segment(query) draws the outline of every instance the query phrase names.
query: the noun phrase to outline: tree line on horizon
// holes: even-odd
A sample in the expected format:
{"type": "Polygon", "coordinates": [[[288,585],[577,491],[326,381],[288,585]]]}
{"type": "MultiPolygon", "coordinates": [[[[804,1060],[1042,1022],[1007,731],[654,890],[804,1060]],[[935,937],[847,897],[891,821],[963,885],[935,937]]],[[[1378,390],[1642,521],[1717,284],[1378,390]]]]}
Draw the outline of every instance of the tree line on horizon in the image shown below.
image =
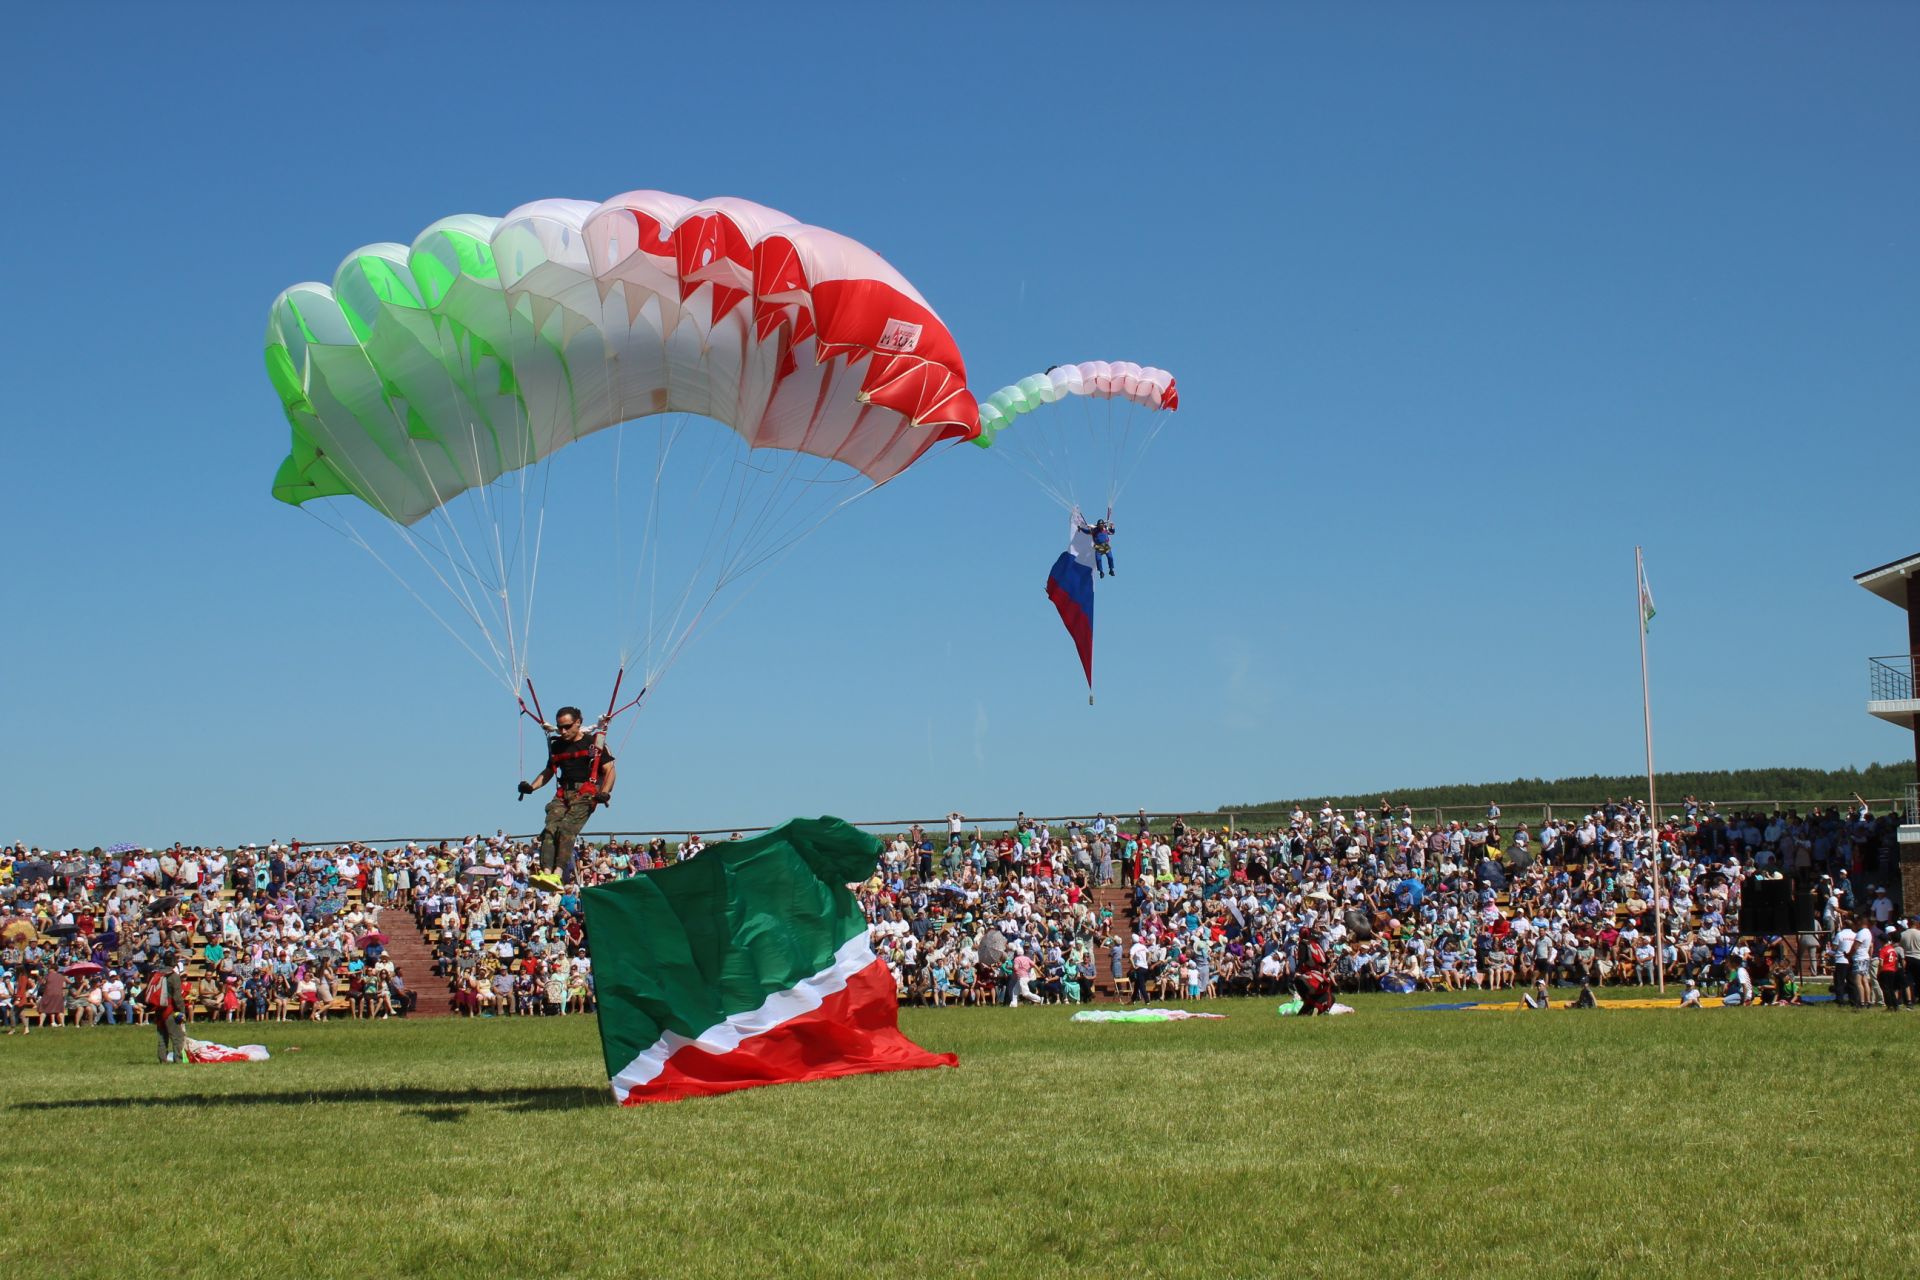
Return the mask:
{"type": "MultiPolygon", "coordinates": [[[[1786,767],[1656,773],[1657,798],[1663,811],[1678,806],[1686,796],[1722,807],[1760,802],[1806,805],[1821,802],[1844,802],[1856,793],[1869,799],[1903,799],[1916,774],[1913,760],[1838,769],[1786,767]]],[[[1601,803],[1608,799],[1646,798],[1646,775],[1594,775],[1553,779],[1519,778],[1510,781],[1391,789],[1224,806],[1214,812],[1226,814],[1285,812],[1297,806],[1313,810],[1325,802],[1342,809],[1376,809],[1383,797],[1395,808],[1410,804],[1415,810],[1485,806],[1580,805],[1601,803]]]]}

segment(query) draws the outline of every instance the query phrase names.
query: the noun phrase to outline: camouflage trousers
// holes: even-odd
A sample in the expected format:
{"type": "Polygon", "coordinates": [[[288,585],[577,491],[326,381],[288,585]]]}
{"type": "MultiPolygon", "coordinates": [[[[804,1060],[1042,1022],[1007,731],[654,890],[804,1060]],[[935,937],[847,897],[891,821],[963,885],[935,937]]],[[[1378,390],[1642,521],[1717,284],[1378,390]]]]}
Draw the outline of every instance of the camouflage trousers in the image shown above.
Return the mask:
{"type": "Polygon", "coordinates": [[[577,792],[557,792],[545,807],[545,826],[539,838],[539,860],[543,871],[554,872],[571,863],[575,841],[592,814],[594,807],[590,796],[577,792]]]}
{"type": "Polygon", "coordinates": [[[186,1052],[185,1020],[176,1011],[155,1016],[154,1023],[158,1038],[157,1053],[158,1062],[166,1063],[171,1053],[173,1062],[181,1062],[186,1052]]]}

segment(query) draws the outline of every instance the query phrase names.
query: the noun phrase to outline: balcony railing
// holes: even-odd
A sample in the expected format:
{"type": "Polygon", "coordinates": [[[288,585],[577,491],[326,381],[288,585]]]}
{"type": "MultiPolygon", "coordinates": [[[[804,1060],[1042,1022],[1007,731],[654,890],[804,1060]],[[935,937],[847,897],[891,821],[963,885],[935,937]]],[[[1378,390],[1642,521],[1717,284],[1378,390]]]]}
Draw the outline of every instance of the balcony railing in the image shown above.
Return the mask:
{"type": "Polygon", "coordinates": [[[1920,823],[1920,784],[1909,783],[1906,788],[1905,806],[1902,815],[1903,824],[1913,824],[1920,823]]]}
{"type": "Polygon", "coordinates": [[[1869,658],[1870,701],[1902,701],[1915,699],[1915,655],[1905,654],[1869,658]]]}

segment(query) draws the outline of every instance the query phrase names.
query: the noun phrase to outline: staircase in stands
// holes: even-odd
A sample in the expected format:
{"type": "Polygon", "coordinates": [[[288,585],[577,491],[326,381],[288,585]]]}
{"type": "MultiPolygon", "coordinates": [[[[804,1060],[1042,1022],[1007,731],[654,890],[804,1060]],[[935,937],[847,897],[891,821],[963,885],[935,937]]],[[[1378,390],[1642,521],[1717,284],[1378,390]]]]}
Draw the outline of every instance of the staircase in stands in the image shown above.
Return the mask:
{"type": "Polygon", "coordinates": [[[452,1015],[452,1003],[446,980],[434,974],[432,949],[410,911],[386,906],[380,910],[378,928],[388,935],[387,953],[409,990],[417,995],[413,1017],[438,1017],[452,1015]]]}
{"type": "MultiPolygon", "coordinates": [[[[1131,945],[1134,914],[1131,889],[1117,884],[1092,888],[1092,901],[1098,911],[1111,914],[1113,933],[1120,937],[1123,947],[1131,945]]],[[[1118,998],[1114,979],[1124,977],[1125,973],[1116,974],[1110,971],[1111,951],[1104,943],[1104,934],[1096,946],[1096,976],[1093,993],[1096,999],[1118,998]]]]}

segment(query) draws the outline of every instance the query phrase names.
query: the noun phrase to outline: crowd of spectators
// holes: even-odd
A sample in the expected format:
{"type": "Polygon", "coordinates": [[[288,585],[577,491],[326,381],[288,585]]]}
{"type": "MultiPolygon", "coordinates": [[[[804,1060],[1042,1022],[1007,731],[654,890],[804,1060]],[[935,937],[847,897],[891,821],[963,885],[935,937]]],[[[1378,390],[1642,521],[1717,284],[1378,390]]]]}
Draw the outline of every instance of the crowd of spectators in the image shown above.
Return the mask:
{"type": "Polygon", "coordinates": [[[382,856],[355,850],[302,850],[277,844],[233,850],[176,847],[158,851],[126,847],[45,853],[16,846],[0,853],[0,1021],[9,1033],[65,1026],[148,1022],[148,989],[154,974],[171,968],[185,978],[189,1019],[219,1022],[393,1016],[410,1010],[415,997],[381,946],[374,919],[382,873],[382,856]]]}
{"type": "MultiPolygon", "coordinates": [[[[1086,1001],[1102,990],[1141,1000],[1284,992],[1303,938],[1325,946],[1340,989],[1451,992],[1538,985],[1694,984],[1751,1001],[1797,1001],[1802,977],[1830,975],[1840,1000],[1896,1008],[1920,994],[1920,935],[1894,901],[1897,817],[1865,806],[1726,812],[1692,802],[1656,826],[1637,801],[1608,802],[1574,818],[1504,825],[1497,805],[1476,821],[1424,819],[1384,801],[1375,810],[1296,809],[1255,830],[1132,818],[1019,819],[1009,831],[969,829],[962,815],[888,836],[874,877],[858,889],[876,951],[889,963],[903,1000],[931,1005],[1086,1001]],[[1757,937],[1740,930],[1742,898],[1756,880],[1789,880],[1803,929],[1757,937]]],[[[563,1015],[593,1009],[592,968],[578,890],[702,853],[704,840],[581,843],[559,879],[541,880],[534,846],[499,834],[431,845],[134,849],[0,852],[0,1019],[8,1028],[146,1021],[142,992],[153,971],[174,966],[189,977],[195,1016],[216,1021],[405,1015],[419,998],[388,954],[379,911],[409,911],[431,944],[431,973],[415,980],[445,987],[454,1010],[469,1016],[563,1015]]]]}
{"type": "Polygon", "coordinates": [[[1655,826],[1639,803],[1610,801],[1576,818],[1503,826],[1497,804],[1480,821],[1425,821],[1384,801],[1376,810],[1297,809],[1266,828],[1247,830],[1107,817],[1061,823],[1021,819],[1012,833],[967,832],[954,814],[945,833],[915,830],[893,840],[864,896],[879,949],[894,970],[903,999],[933,1004],[1084,1000],[1096,983],[1114,982],[1132,1000],[1282,992],[1303,936],[1326,946],[1340,990],[1457,991],[1548,985],[1698,984],[1758,1002],[1798,999],[1801,977],[1833,974],[1839,996],[1867,1005],[1891,992],[1892,1008],[1920,989],[1920,935],[1895,914],[1896,816],[1855,807],[1726,813],[1688,798],[1681,812],[1655,826]],[[1789,879],[1808,927],[1785,934],[1744,935],[1739,927],[1743,890],[1754,879],[1789,879]],[[1113,884],[1127,890],[1119,909],[1093,891],[1113,884]],[[1889,939],[1898,953],[1898,982],[1885,983],[1889,939]]]}

